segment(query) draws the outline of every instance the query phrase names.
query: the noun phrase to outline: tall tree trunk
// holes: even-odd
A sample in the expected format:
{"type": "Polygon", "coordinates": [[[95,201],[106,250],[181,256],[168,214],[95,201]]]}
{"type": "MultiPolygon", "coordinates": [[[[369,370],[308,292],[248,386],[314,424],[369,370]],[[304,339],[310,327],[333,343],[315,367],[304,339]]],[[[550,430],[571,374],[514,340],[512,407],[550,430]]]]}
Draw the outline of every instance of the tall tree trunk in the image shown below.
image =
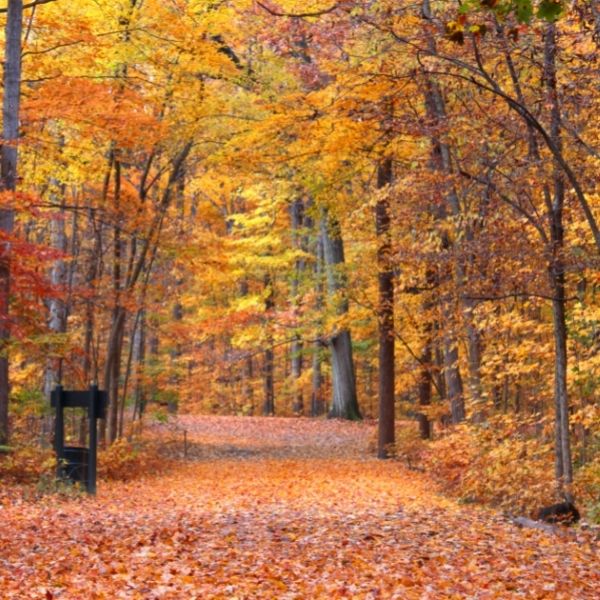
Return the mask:
{"type": "MultiPolygon", "coordinates": [[[[180,379],[179,366],[179,360],[182,354],[182,346],[177,340],[170,353],[171,366],[173,370],[173,374],[170,381],[171,387],[177,389],[177,395],[173,394],[169,394],[168,405],[168,411],[171,415],[177,413],[178,408],[180,379]]],[[[185,168],[182,166],[179,177],[176,183],[176,205],[178,213],[178,236],[182,239],[185,235],[185,168]]],[[[174,284],[176,298],[172,310],[172,323],[179,323],[183,320],[184,312],[180,297],[180,289],[183,284],[183,280],[180,274],[175,274],[176,278],[174,284]]]]}
{"type": "MultiPolygon", "coordinates": [[[[122,302],[123,283],[122,278],[122,253],[121,228],[118,223],[114,228],[112,268],[114,304],[110,334],[107,346],[107,353],[105,369],[105,385],[109,395],[108,420],[108,443],[113,443],[118,435],[119,395],[119,384],[121,369],[121,363],[122,347],[127,316],[127,311],[122,302]]],[[[121,166],[119,160],[115,156],[114,163],[114,202],[115,218],[120,222],[121,209],[120,204],[121,180],[121,166]]]]}
{"type": "MultiPolygon", "coordinates": [[[[452,423],[457,424],[461,422],[465,419],[465,411],[462,380],[458,363],[459,358],[458,347],[455,336],[449,326],[445,328],[443,342],[444,372],[445,385],[450,403],[452,423]]],[[[445,320],[447,324],[451,322],[452,316],[447,308],[447,300],[445,303],[445,320]]]]}
{"type": "MultiPolygon", "coordinates": [[[[555,426],[555,436],[556,476],[559,490],[568,500],[572,501],[572,489],[573,477],[569,423],[569,406],[567,382],[567,340],[565,286],[564,237],[563,215],[565,194],[565,188],[562,170],[555,160],[553,179],[554,187],[549,219],[551,226],[552,258],[549,270],[553,298],[552,304],[555,350],[555,383],[554,387],[556,419],[555,426]]],[[[550,135],[555,146],[562,152],[560,104],[558,99],[556,67],[557,41],[556,24],[548,24],[545,34],[544,61],[544,78],[548,103],[551,109],[550,135]]]]}
{"type": "Polygon", "coordinates": [[[594,20],[594,37],[598,47],[600,44],[600,0],[592,0],[590,1],[592,13],[594,20]]]}
{"type": "MultiPolygon", "coordinates": [[[[380,196],[375,208],[376,230],[378,241],[378,248],[377,252],[379,295],[378,306],[379,352],[379,409],[378,432],[378,458],[384,459],[389,457],[391,449],[395,443],[395,346],[394,323],[394,281],[391,252],[391,226],[389,198],[380,196]]],[[[392,160],[386,157],[378,166],[377,177],[377,188],[381,190],[391,184],[393,179],[392,160]]]]}
{"type": "Polygon", "coordinates": [[[142,308],[140,312],[140,322],[135,334],[133,341],[134,347],[134,369],[135,375],[134,408],[133,420],[137,417],[141,420],[144,410],[146,402],[145,386],[143,380],[145,364],[146,346],[146,311],[142,308]]]}
{"type": "MultiPolygon", "coordinates": [[[[255,404],[253,384],[254,372],[254,364],[252,355],[250,355],[245,358],[244,364],[243,387],[243,393],[245,404],[248,408],[251,415],[254,415],[255,411],[255,404]]],[[[249,291],[248,281],[244,278],[240,284],[240,295],[243,297],[248,295],[249,291]]]]}
{"type": "MultiPolygon", "coordinates": [[[[426,328],[424,345],[420,357],[418,396],[419,407],[421,410],[431,405],[432,395],[432,369],[433,355],[432,351],[433,341],[431,335],[431,327],[429,324],[426,328]]],[[[429,418],[425,412],[418,412],[417,417],[421,439],[431,439],[431,426],[429,418]]]]}
{"type": "MultiPolygon", "coordinates": [[[[295,414],[302,415],[304,408],[304,403],[303,392],[300,382],[303,366],[303,343],[300,335],[297,330],[294,334],[291,346],[291,371],[293,383],[293,404],[292,409],[295,414]]],[[[301,230],[304,224],[304,202],[301,198],[296,200],[292,203],[291,210],[292,245],[297,252],[303,250],[302,238],[302,234],[301,230]]],[[[304,268],[304,258],[297,258],[295,262],[294,271],[291,284],[291,292],[295,321],[296,331],[299,327],[299,309],[300,297],[299,293],[300,281],[304,268]]]]}
{"type": "MultiPolygon", "coordinates": [[[[329,340],[332,360],[332,377],[333,397],[329,417],[353,420],[358,420],[362,418],[357,399],[351,335],[349,330],[343,329],[332,334],[329,340]]],[[[338,315],[343,315],[350,311],[346,294],[347,282],[346,277],[341,269],[345,261],[343,245],[339,223],[334,219],[324,214],[321,220],[321,232],[322,236],[329,294],[333,298],[341,292],[343,298],[338,302],[337,311],[338,315]]]]}
{"type": "Polygon", "coordinates": [[[108,441],[111,443],[116,440],[118,433],[119,393],[119,384],[121,369],[121,359],[125,327],[127,319],[127,310],[122,306],[117,306],[113,309],[112,318],[112,322],[107,347],[106,360],[104,378],[105,389],[108,391],[109,397],[108,428],[108,441]]]}
{"type": "Polygon", "coordinates": [[[483,401],[481,375],[481,336],[479,331],[473,321],[473,311],[475,303],[473,301],[463,300],[463,313],[467,336],[468,382],[471,400],[476,404],[480,404],[483,401]]]}
{"type": "Polygon", "coordinates": [[[323,379],[321,366],[322,362],[323,344],[321,339],[323,335],[322,315],[323,305],[323,272],[324,254],[322,237],[319,232],[315,230],[315,224],[313,218],[309,217],[306,220],[306,229],[313,232],[312,252],[314,257],[314,272],[313,274],[315,282],[314,286],[316,291],[314,309],[317,315],[317,322],[312,351],[311,405],[311,417],[321,416],[326,410],[323,392],[323,379]]]}
{"type": "MultiPolygon", "coordinates": [[[[23,4],[22,0],[8,0],[5,33],[5,39],[3,115],[2,146],[0,152],[0,191],[14,192],[16,188],[17,176],[21,63],[23,4]]],[[[11,247],[9,241],[0,244],[0,444],[6,444],[9,436],[9,423],[8,414],[10,386],[9,381],[9,364],[8,349],[10,334],[9,315],[10,293],[10,273],[11,247]]],[[[0,209],[0,232],[8,238],[12,235],[14,227],[14,209],[10,206],[0,209]]]]}
{"type": "MultiPolygon", "coordinates": [[[[465,419],[465,411],[463,387],[459,364],[459,355],[457,337],[453,325],[455,321],[453,294],[449,289],[440,299],[443,324],[443,350],[445,386],[450,403],[452,421],[455,425],[465,419]]],[[[445,102],[442,91],[437,81],[429,74],[424,72],[426,83],[424,94],[427,117],[432,121],[434,132],[431,136],[432,151],[431,156],[431,169],[448,176],[453,176],[450,148],[435,131],[447,121],[445,102]]],[[[458,195],[452,184],[449,182],[444,201],[439,207],[436,216],[439,221],[445,221],[449,214],[458,218],[461,212],[458,195]]],[[[436,41],[430,25],[433,19],[429,0],[422,0],[422,18],[428,22],[426,26],[426,36],[430,51],[436,55],[436,41]]],[[[449,251],[452,247],[452,242],[447,232],[441,232],[442,247],[449,251]]],[[[447,272],[440,274],[439,282],[450,284],[453,276],[450,268],[446,266],[447,272]]],[[[459,257],[455,268],[458,281],[462,279],[464,270],[459,257]]]]}
{"type": "MultiPolygon", "coordinates": [[[[267,346],[264,352],[263,374],[264,388],[263,416],[271,416],[275,414],[274,391],[274,354],[272,338],[270,332],[268,336],[267,346]]],[[[267,293],[265,301],[265,308],[267,323],[267,327],[270,327],[269,322],[274,305],[274,296],[271,278],[267,275],[265,278],[264,283],[267,293]]]]}
{"type": "Polygon", "coordinates": [[[83,368],[85,384],[93,383],[98,384],[98,358],[95,351],[94,338],[95,315],[94,312],[94,299],[96,295],[96,284],[95,282],[99,269],[101,257],[101,247],[102,237],[101,232],[95,218],[94,211],[90,209],[89,214],[89,224],[92,230],[94,242],[89,254],[88,261],[87,271],[85,280],[88,294],[85,303],[85,324],[84,345],[83,368]]]}
{"type": "Polygon", "coordinates": [[[251,416],[255,414],[254,391],[253,387],[254,369],[254,365],[252,356],[248,356],[245,360],[244,385],[244,392],[245,403],[248,408],[248,412],[251,416]]]}
{"type": "Polygon", "coordinates": [[[311,391],[311,417],[316,417],[325,413],[325,405],[323,397],[323,382],[321,366],[321,343],[318,341],[313,343],[312,364],[311,391]]]}
{"type": "MultiPolygon", "coordinates": [[[[67,272],[63,256],[55,260],[50,273],[50,281],[56,292],[60,290],[60,294],[48,300],[48,330],[54,334],[62,334],[66,332],[67,318],[67,308],[64,296],[67,272]]],[[[62,193],[61,206],[56,217],[50,220],[50,245],[64,255],[67,250],[67,244],[65,226],[64,196],[62,193]]],[[[47,360],[44,378],[44,397],[49,398],[53,386],[62,383],[62,357],[53,352],[47,360]]],[[[58,181],[53,183],[58,186],[58,181]]]]}

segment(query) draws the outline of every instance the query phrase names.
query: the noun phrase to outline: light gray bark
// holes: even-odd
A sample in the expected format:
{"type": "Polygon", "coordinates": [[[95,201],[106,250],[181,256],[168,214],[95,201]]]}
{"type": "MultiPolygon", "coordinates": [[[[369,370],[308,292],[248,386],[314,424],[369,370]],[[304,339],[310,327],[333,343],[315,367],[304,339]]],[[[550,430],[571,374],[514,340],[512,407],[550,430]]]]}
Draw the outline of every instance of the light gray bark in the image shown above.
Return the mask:
{"type": "MultiPolygon", "coordinates": [[[[64,296],[67,273],[66,265],[63,256],[55,260],[50,273],[50,281],[52,285],[59,294],[49,299],[48,304],[48,330],[54,334],[62,334],[66,332],[67,320],[67,308],[64,296]]],[[[50,246],[64,254],[67,250],[67,243],[65,227],[65,211],[63,198],[60,208],[56,217],[50,220],[50,246]]],[[[44,379],[44,394],[47,399],[54,386],[62,383],[62,357],[50,355],[47,360],[44,379]]],[[[52,182],[56,186],[59,182],[52,182]]]]}
{"type": "MultiPolygon", "coordinates": [[[[293,412],[301,416],[304,410],[304,401],[302,388],[300,386],[299,381],[301,377],[303,368],[303,343],[300,334],[296,330],[291,346],[291,374],[294,385],[293,412]]],[[[303,251],[302,234],[301,230],[304,224],[304,203],[302,199],[297,199],[292,203],[290,213],[291,218],[292,242],[294,249],[303,251]]],[[[291,299],[293,306],[295,320],[298,321],[299,317],[299,307],[300,299],[299,294],[300,282],[305,266],[304,260],[300,258],[295,260],[294,272],[292,276],[291,287],[291,299]]],[[[298,322],[295,327],[298,329],[298,322]]]]}
{"type": "MultiPolygon", "coordinates": [[[[564,233],[563,216],[565,196],[565,188],[562,171],[555,161],[553,179],[554,188],[549,217],[552,244],[551,253],[552,258],[549,270],[551,286],[553,293],[552,307],[553,317],[555,349],[555,407],[556,411],[555,436],[556,475],[559,490],[569,501],[573,501],[572,494],[573,473],[570,441],[569,418],[569,405],[567,381],[568,366],[567,361],[567,338],[566,315],[564,249],[564,233]]],[[[550,106],[550,135],[557,148],[562,151],[560,106],[558,97],[556,68],[557,42],[557,30],[555,24],[548,24],[545,34],[544,61],[544,77],[547,99],[550,106]]]]}
{"type": "Polygon", "coordinates": [[[136,416],[141,420],[146,404],[146,399],[145,386],[143,382],[143,378],[146,358],[146,310],[141,308],[139,324],[132,341],[134,349],[133,357],[135,378],[134,389],[134,410],[133,419],[135,420],[136,416]]]}
{"type": "MultiPolygon", "coordinates": [[[[23,4],[22,0],[8,0],[5,33],[5,44],[3,86],[3,114],[2,145],[0,156],[0,191],[15,191],[17,179],[21,67],[23,4]]],[[[10,335],[9,318],[10,280],[10,270],[11,250],[10,243],[3,243],[0,247],[0,444],[6,443],[9,436],[8,410],[9,402],[9,370],[8,343],[10,335]]],[[[11,236],[14,226],[14,212],[12,208],[0,209],[0,230],[4,235],[11,236]]]]}
{"type": "MultiPolygon", "coordinates": [[[[332,379],[333,395],[331,408],[328,415],[332,418],[339,418],[353,420],[357,420],[362,418],[358,405],[352,347],[350,330],[344,329],[333,333],[329,339],[332,361],[332,379]]],[[[337,311],[339,315],[347,314],[349,307],[346,293],[347,279],[342,269],[345,262],[343,243],[339,224],[336,220],[325,213],[321,220],[321,231],[328,285],[328,290],[331,297],[341,296],[337,301],[337,311]]]]}
{"type": "Polygon", "coordinates": [[[306,223],[306,229],[313,232],[312,252],[314,259],[314,265],[313,274],[316,294],[314,308],[317,314],[317,320],[315,340],[312,345],[312,367],[311,390],[311,416],[314,417],[324,414],[326,409],[323,391],[322,357],[324,345],[321,339],[323,334],[322,313],[324,301],[323,300],[324,289],[323,280],[324,275],[323,271],[324,259],[323,242],[320,233],[316,231],[314,220],[309,216],[306,223]]]}

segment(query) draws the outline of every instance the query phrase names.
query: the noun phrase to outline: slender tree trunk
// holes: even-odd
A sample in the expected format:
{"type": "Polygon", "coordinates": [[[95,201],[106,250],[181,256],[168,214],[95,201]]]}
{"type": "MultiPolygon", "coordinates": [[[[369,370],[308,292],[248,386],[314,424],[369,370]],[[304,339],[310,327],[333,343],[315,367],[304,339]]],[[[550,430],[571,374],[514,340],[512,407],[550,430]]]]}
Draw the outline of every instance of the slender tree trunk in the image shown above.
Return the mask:
{"type": "MultiPolygon", "coordinates": [[[[250,414],[254,416],[255,408],[255,402],[253,385],[254,371],[254,363],[251,355],[245,359],[244,373],[243,392],[245,404],[249,409],[250,414]]],[[[247,296],[249,292],[249,288],[247,280],[244,278],[240,284],[240,294],[242,297],[247,296]]]]}
{"type": "Polygon", "coordinates": [[[590,1],[592,13],[594,20],[594,35],[596,42],[596,46],[600,45],[600,0],[592,0],[590,1]]]}
{"type": "MultiPolygon", "coordinates": [[[[301,415],[304,410],[304,403],[303,392],[300,382],[303,366],[303,343],[299,332],[296,330],[291,346],[291,371],[293,383],[293,405],[292,409],[295,414],[301,415]]],[[[301,230],[304,224],[304,203],[302,199],[298,199],[292,203],[291,212],[292,243],[295,250],[299,251],[303,250],[301,241],[302,235],[301,230]]],[[[295,262],[294,273],[292,277],[291,288],[291,294],[295,319],[295,326],[298,330],[299,310],[299,305],[300,301],[299,292],[300,282],[304,269],[304,259],[298,258],[295,262]]]]}
{"type": "Polygon", "coordinates": [[[471,400],[474,404],[479,405],[483,402],[483,398],[481,376],[481,350],[482,346],[481,335],[474,322],[474,314],[475,302],[464,298],[464,294],[461,292],[463,312],[463,318],[465,325],[467,341],[468,377],[468,384],[471,400]]]}
{"type": "MultiPolygon", "coordinates": [[[[114,306],[112,316],[112,323],[107,348],[107,355],[105,369],[105,385],[109,395],[108,420],[108,443],[113,443],[118,435],[119,395],[119,382],[121,370],[121,362],[122,346],[127,315],[127,311],[122,302],[123,283],[122,278],[122,255],[121,228],[118,223],[114,228],[112,269],[114,306]]],[[[115,183],[114,196],[114,204],[115,216],[120,222],[121,209],[120,205],[121,177],[121,166],[119,160],[114,158],[114,179],[115,183]]]]}
{"type": "MultiPolygon", "coordinates": [[[[0,152],[0,191],[15,192],[17,177],[21,68],[21,60],[23,5],[22,0],[9,0],[8,4],[5,31],[5,39],[3,115],[2,144],[0,152]]],[[[10,294],[10,271],[11,249],[10,242],[5,242],[0,245],[0,444],[5,444],[9,437],[9,422],[8,413],[10,388],[9,381],[9,364],[8,349],[10,334],[9,316],[10,294]]],[[[8,207],[0,209],[0,232],[8,238],[12,235],[14,227],[14,210],[9,204],[8,207]]]]}
{"type": "MultiPolygon", "coordinates": [[[[445,385],[450,404],[452,421],[455,425],[465,419],[465,410],[462,378],[460,373],[458,344],[453,325],[455,321],[452,290],[448,290],[440,299],[443,324],[443,352],[445,385]]],[[[444,96],[437,81],[429,73],[424,73],[426,82],[424,96],[427,115],[434,125],[434,132],[431,136],[432,151],[431,156],[431,169],[449,176],[453,175],[450,147],[435,133],[436,127],[444,124],[447,120],[444,96]]],[[[450,214],[457,218],[461,212],[458,195],[453,186],[449,182],[444,201],[438,209],[437,216],[439,221],[445,221],[450,214]]],[[[430,26],[433,18],[429,0],[422,0],[422,18],[428,22],[426,26],[426,36],[430,51],[436,55],[436,41],[430,26]]],[[[443,247],[449,251],[452,247],[452,243],[447,233],[441,233],[443,247]]],[[[444,267],[449,272],[441,273],[440,283],[450,283],[452,276],[450,268],[444,267]]],[[[462,279],[464,270],[459,257],[455,268],[458,281],[462,279]]]]}
{"type": "MultiPolygon", "coordinates": [[[[434,344],[435,372],[434,374],[436,382],[436,389],[439,390],[440,400],[443,401],[447,400],[448,396],[446,388],[446,382],[444,376],[444,360],[441,340],[438,338],[434,344]]],[[[434,324],[434,329],[439,337],[439,331],[440,327],[437,320],[434,324]]]]}
{"type": "MultiPolygon", "coordinates": [[[[419,396],[418,400],[420,409],[426,408],[431,405],[432,395],[432,371],[431,373],[433,359],[432,348],[433,342],[431,338],[431,327],[429,324],[426,329],[425,342],[421,352],[420,361],[419,383],[418,390],[419,396]]],[[[417,417],[421,439],[431,439],[431,425],[427,414],[423,412],[418,412],[417,417]]]]}
{"type": "MultiPolygon", "coordinates": [[[[443,346],[444,368],[444,373],[445,385],[450,403],[452,423],[457,424],[461,422],[465,419],[465,412],[462,380],[458,363],[459,358],[458,351],[458,346],[451,329],[447,328],[444,333],[443,346]]],[[[447,322],[451,322],[452,316],[446,309],[445,315],[447,322]]]]}
{"type": "Polygon", "coordinates": [[[318,231],[315,231],[315,224],[312,218],[308,218],[306,225],[307,229],[313,231],[314,240],[312,244],[312,252],[314,256],[314,275],[316,293],[314,309],[317,315],[317,322],[315,339],[312,349],[311,406],[311,416],[315,417],[323,415],[326,411],[325,400],[323,394],[323,378],[321,364],[322,364],[323,344],[321,340],[323,333],[323,329],[321,317],[323,309],[323,272],[324,254],[322,237],[318,231]]]}
{"type": "MultiPolygon", "coordinates": [[[[555,409],[556,413],[555,436],[556,476],[559,490],[568,500],[572,501],[572,488],[573,478],[569,423],[569,406],[567,380],[568,365],[567,360],[567,339],[565,285],[564,242],[563,212],[564,208],[565,190],[562,170],[555,160],[553,180],[554,186],[550,217],[552,248],[552,260],[549,271],[553,296],[552,304],[555,350],[555,409]]],[[[560,104],[558,98],[556,68],[557,40],[556,24],[548,24],[545,34],[544,61],[544,77],[548,102],[551,108],[550,135],[555,146],[562,152],[560,104]]]]}
{"type": "Polygon", "coordinates": [[[245,402],[248,407],[249,414],[254,415],[255,411],[253,383],[254,373],[254,365],[252,356],[248,356],[245,360],[244,387],[244,392],[245,402]]]}
{"type": "Polygon", "coordinates": [[[125,308],[121,306],[117,306],[113,309],[112,318],[112,324],[107,345],[107,353],[104,377],[105,387],[108,392],[109,396],[108,431],[108,439],[111,444],[117,439],[118,431],[119,397],[119,387],[121,368],[121,359],[124,334],[127,318],[127,312],[125,308]]]}
{"type": "MultiPolygon", "coordinates": [[[[378,458],[384,459],[389,457],[391,449],[395,443],[395,346],[394,323],[394,281],[391,252],[391,226],[389,198],[380,197],[375,207],[376,229],[378,241],[378,249],[377,253],[379,290],[378,313],[379,345],[379,409],[378,432],[378,458]]],[[[391,184],[393,179],[392,162],[391,158],[386,158],[378,165],[377,180],[377,188],[381,190],[391,184]]]]}
{"type": "Polygon", "coordinates": [[[320,342],[316,342],[313,344],[312,365],[311,392],[311,417],[317,417],[325,413],[325,406],[322,389],[323,385],[321,365],[321,346],[320,342]]]}
{"type": "Polygon", "coordinates": [[[89,255],[86,277],[86,285],[88,293],[85,303],[85,325],[83,366],[84,378],[86,385],[93,383],[98,383],[98,362],[94,344],[94,328],[95,322],[94,299],[96,295],[96,285],[95,281],[99,270],[99,265],[101,258],[101,242],[102,236],[94,216],[94,212],[90,210],[89,215],[89,222],[92,229],[94,241],[92,248],[89,255]]]}
{"type": "MultiPolygon", "coordinates": [[[[65,334],[67,324],[67,307],[64,298],[67,271],[63,256],[55,260],[50,273],[50,281],[52,285],[59,294],[48,301],[48,330],[54,334],[65,334]]],[[[64,254],[67,250],[67,244],[65,226],[64,194],[62,194],[61,206],[56,217],[50,220],[50,246],[64,254]]],[[[44,379],[44,397],[49,398],[52,387],[62,383],[62,357],[54,353],[47,360],[44,379]]]]}
{"type": "MultiPolygon", "coordinates": [[[[264,388],[263,416],[271,416],[275,414],[274,387],[274,355],[273,344],[270,333],[267,342],[267,347],[264,352],[263,374],[264,388]]],[[[271,313],[275,307],[273,290],[271,278],[267,275],[264,282],[267,293],[265,301],[265,308],[267,323],[267,327],[269,327],[268,321],[271,319],[271,313]]]]}
{"type": "MultiPolygon", "coordinates": [[[[332,376],[333,392],[332,405],[328,417],[354,420],[362,419],[357,400],[356,385],[350,330],[345,329],[333,333],[329,340],[332,359],[332,376]]],[[[346,293],[347,283],[345,275],[340,269],[345,263],[343,244],[339,224],[336,220],[324,215],[321,221],[321,229],[329,292],[332,297],[341,292],[343,296],[337,307],[338,315],[346,314],[349,309],[346,293]]]]}
{"type": "Polygon", "coordinates": [[[134,409],[133,419],[135,420],[136,416],[141,420],[144,410],[146,402],[145,387],[143,379],[145,365],[146,343],[146,313],[145,309],[141,309],[140,322],[135,334],[133,341],[134,347],[134,368],[135,376],[134,409]]]}

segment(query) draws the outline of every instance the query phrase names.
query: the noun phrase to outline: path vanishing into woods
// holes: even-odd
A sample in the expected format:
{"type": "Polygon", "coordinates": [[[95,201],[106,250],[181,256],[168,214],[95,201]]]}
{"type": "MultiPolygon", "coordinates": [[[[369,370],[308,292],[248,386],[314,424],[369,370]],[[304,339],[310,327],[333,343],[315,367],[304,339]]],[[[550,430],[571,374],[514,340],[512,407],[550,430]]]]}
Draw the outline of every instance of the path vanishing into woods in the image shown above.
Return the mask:
{"type": "Polygon", "coordinates": [[[176,461],[168,473],[127,483],[100,482],[96,499],[62,501],[52,497],[36,503],[6,504],[0,508],[0,599],[116,599],[371,598],[535,598],[596,599],[600,597],[600,564],[595,547],[580,536],[547,534],[538,530],[520,530],[495,513],[471,506],[460,506],[440,496],[425,476],[406,471],[399,462],[380,462],[366,451],[375,434],[373,424],[272,418],[182,417],[179,424],[190,432],[188,459],[176,461]]]}

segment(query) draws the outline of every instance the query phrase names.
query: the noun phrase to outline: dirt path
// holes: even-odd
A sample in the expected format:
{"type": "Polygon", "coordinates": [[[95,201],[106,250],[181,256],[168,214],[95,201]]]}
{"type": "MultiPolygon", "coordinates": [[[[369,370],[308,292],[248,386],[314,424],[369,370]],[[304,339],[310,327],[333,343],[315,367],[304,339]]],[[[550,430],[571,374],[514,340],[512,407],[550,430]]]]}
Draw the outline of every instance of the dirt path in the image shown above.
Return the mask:
{"type": "Polygon", "coordinates": [[[188,418],[182,421],[190,436],[190,458],[167,475],[128,483],[100,483],[97,499],[65,502],[50,501],[0,508],[0,599],[125,599],[296,598],[535,598],[596,599],[600,597],[600,564],[594,548],[569,536],[559,537],[532,530],[522,531],[487,511],[457,505],[436,495],[426,479],[404,470],[398,463],[375,461],[365,452],[374,431],[371,425],[302,420],[230,418],[188,418]]]}

